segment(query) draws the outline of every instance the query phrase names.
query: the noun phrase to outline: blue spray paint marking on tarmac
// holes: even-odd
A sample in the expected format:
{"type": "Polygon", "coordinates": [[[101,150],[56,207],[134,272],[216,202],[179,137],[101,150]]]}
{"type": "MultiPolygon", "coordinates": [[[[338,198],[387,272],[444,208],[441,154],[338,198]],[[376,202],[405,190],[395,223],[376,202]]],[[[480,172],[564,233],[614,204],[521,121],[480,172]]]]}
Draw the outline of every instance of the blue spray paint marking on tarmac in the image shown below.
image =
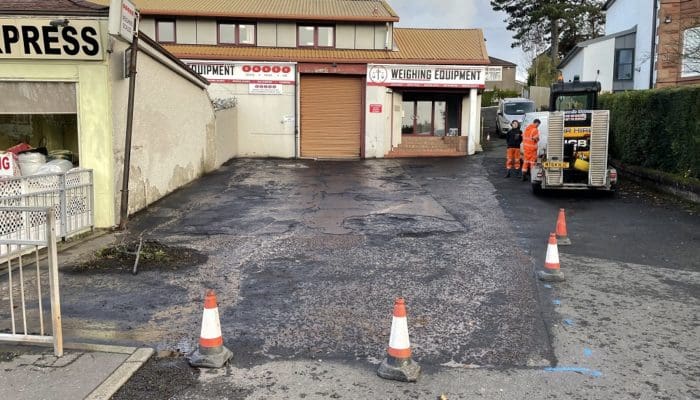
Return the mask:
{"type": "Polygon", "coordinates": [[[593,351],[589,348],[584,348],[583,353],[585,357],[591,357],[593,355],[593,351]]]}
{"type": "Polygon", "coordinates": [[[549,289],[553,288],[552,287],[552,286],[548,284],[544,284],[544,288],[549,289]]]}
{"type": "Polygon", "coordinates": [[[550,372],[572,372],[579,373],[593,377],[597,378],[602,376],[601,372],[596,370],[592,370],[588,368],[578,367],[548,367],[543,370],[550,372]]]}
{"type": "Polygon", "coordinates": [[[574,326],[575,324],[575,322],[571,319],[567,319],[563,320],[564,324],[568,326],[574,326]]]}
{"type": "Polygon", "coordinates": [[[551,302],[555,305],[561,305],[561,301],[557,299],[556,299],[551,302]]]}

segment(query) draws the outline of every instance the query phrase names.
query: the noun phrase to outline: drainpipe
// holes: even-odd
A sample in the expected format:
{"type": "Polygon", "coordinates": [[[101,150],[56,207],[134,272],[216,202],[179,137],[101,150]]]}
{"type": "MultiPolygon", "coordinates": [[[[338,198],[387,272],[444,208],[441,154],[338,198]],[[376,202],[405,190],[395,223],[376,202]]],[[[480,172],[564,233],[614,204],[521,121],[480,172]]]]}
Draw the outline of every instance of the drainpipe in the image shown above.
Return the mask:
{"type": "Polygon", "coordinates": [[[294,158],[297,159],[299,158],[299,127],[300,119],[298,113],[298,92],[299,92],[298,88],[300,84],[300,76],[298,68],[298,63],[295,66],[295,71],[296,81],[294,87],[294,158]]]}
{"type": "Polygon", "coordinates": [[[651,51],[651,64],[650,73],[649,88],[651,89],[655,87],[654,76],[656,65],[656,43],[657,33],[658,25],[657,27],[658,13],[658,0],[654,0],[654,5],[652,26],[651,51]]]}

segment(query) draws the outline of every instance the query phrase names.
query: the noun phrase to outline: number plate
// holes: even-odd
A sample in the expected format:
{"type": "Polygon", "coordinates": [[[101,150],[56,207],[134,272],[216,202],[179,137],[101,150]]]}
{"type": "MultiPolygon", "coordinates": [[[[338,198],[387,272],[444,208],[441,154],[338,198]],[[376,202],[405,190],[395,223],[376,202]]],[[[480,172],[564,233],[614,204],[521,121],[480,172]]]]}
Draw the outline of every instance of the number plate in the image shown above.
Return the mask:
{"type": "Polygon", "coordinates": [[[543,167],[547,169],[548,169],[565,168],[563,169],[569,168],[569,164],[568,162],[556,161],[546,161],[544,162],[543,163],[543,167]]]}

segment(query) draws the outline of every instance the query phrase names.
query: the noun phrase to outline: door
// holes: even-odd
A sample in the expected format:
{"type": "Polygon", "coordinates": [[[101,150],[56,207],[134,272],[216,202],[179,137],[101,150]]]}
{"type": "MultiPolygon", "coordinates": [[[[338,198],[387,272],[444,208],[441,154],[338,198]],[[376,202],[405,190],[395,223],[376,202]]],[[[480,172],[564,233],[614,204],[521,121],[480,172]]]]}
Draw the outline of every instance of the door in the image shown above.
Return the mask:
{"type": "Polygon", "coordinates": [[[361,144],[363,112],[363,89],[364,85],[362,77],[330,75],[301,75],[301,157],[306,158],[329,159],[352,159],[361,157],[361,144]]]}

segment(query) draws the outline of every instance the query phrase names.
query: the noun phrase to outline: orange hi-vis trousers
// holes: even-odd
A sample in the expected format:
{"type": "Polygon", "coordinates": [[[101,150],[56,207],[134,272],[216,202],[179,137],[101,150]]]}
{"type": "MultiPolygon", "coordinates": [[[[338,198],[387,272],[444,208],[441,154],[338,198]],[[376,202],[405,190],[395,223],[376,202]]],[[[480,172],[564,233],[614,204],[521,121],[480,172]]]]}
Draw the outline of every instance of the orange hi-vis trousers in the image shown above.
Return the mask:
{"type": "Polygon", "coordinates": [[[521,168],[520,163],[520,157],[521,157],[519,148],[508,148],[507,151],[506,169],[512,169],[514,168],[519,169],[521,168]]]}

